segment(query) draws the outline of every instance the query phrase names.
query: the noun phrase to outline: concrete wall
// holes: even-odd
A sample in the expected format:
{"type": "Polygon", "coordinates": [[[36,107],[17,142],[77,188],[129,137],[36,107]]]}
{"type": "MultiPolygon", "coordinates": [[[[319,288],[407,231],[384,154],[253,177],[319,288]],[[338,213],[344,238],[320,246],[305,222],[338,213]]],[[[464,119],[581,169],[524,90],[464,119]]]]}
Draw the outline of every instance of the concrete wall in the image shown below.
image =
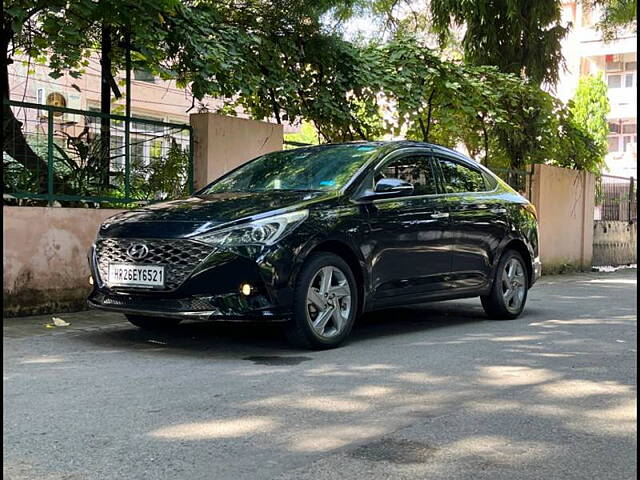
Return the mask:
{"type": "Polygon", "coordinates": [[[584,270],[590,268],[593,251],[593,221],[595,193],[595,177],[592,173],[544,165],[535,165],[531,190],[531,200],[538,212],[540,241],[540,254],[544,273],[551,273],[569,270],[584,270]]]}
{"type": "Polygon", "coordinates": [[[593,248],[593,266],[616,266],[637,263],[637,224],[624,221],[594,221],[593,248]]]}
{"type": "Polygon", "coordinates": [[[283,129],[282,125],[234,117],[224,116],[209,113],[191,114],[190,122],[194,129],[194,180],[195,188],[199,189],[228,171],[249,160],[266,153],[281,150],[283,145],[283,129]]]}
{"type": "Polygon", "coordinates": [[[101,221],[121,210],[98,209],[31,207],[17,207],[3,206],[3,312],[5,316],[71,310],[84,308],[84,302],[89,291],[87,252],[96,235],[101,221]]]}

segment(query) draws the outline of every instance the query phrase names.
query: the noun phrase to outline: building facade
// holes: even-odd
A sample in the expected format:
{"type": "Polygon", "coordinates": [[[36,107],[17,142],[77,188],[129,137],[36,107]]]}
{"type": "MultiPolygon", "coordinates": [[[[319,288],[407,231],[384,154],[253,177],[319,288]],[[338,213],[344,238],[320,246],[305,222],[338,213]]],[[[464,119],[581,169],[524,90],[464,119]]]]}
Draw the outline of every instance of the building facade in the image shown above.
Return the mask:
{"type": "Polygon", "coordinates": [[[637,34],[634,30],[620,31],[616,39],[608,42],[604,41],[600,32],[595,27],[600,17],[599,8],[588,8],[584,2],[563,2],[563,21],[572,23],[572,29],[563,44],[563,51],[566,61],[566,71],[562,74],[555,93],[560,99],[566,102],[574,96],[580,76],[602,74],[608,87],[608,96],[611,108],[608,118],[609,123],[608,152],[606,159],[606,174],[637,178],[637,34]]]}

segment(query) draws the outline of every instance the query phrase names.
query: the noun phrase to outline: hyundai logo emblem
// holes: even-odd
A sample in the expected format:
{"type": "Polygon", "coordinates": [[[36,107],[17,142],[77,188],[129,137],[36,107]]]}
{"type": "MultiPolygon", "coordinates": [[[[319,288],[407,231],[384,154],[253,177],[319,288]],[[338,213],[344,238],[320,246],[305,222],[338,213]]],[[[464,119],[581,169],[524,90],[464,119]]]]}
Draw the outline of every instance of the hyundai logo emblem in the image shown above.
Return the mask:
{"type": "Polygon", "coordinates": [[[130,258],[134,260],[142,260],[148,255],[149,251],[148,247],[144,244],[139,243],[135,243],[130,245],[127,250],[127,253],[130,258]]]}

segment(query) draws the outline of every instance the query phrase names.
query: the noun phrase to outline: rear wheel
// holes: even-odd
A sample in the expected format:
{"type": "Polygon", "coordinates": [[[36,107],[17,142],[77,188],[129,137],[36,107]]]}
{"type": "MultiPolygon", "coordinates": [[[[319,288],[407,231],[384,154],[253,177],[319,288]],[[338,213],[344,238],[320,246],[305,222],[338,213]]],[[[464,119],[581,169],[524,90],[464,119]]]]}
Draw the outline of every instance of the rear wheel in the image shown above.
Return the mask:
{"type": "Polygon", "coordinates": [[[501,319],[516,319],[522,312],[526,302],[528,290],[528,285],[527,270],[522,256],[516,250],[508,250],[501,258],[495,273],[492,289],[489,295],[481,297],[481,302],[485,311],[490,318],[501,319]]]}
{"type": "Polygon", "coordinates": [[[294,294],[293,318],[286,324],[286,333],[289,340],[297,346],[314,349],[325,349],[337,347],[344,341],[351,331],[357,312],[357,286],[354,276],[346,262],[337,255],[330,253],[318,253],[310,255],[300,271],[294,294]]]}
{"type": "Polygon", "coordinates": [[[126,317],[130,323],[144,330],[160,330],[173,328],[178,325],[181,321],[180,319],[159,318],[147,316],[127,314],[126,317]]]}

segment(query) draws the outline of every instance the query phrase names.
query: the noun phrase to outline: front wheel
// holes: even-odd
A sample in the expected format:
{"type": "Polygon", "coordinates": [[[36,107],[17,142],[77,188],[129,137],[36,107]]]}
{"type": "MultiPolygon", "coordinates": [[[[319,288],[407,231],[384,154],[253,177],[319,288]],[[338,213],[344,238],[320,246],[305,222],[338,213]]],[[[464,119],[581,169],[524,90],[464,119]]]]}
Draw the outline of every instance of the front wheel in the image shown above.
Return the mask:
{"type": "Polygon", "coordinates": [[[350,333],[356,316],[358,303],[356,282],[353,273],[345,261],[335,254],[323,252],[311,255],[304,264],[298,276],[294,294],[293,318],[286,324],[286,333],[290,342],[300,347],[314,349],[327,349],[336,347],[342,343],[350,333]]]}
{"type": "Polygon", "coordinates": [[[516,319],[522,312],[526,302],[528,290],[528,283],[527,270],[522,256],[516,250],[509,250],[502,255],[496,270],[496,272],[491,291],[489,295],[481,297],[482,306],[489,317],[497,319],[516,319]]]}
{"type": "Polygon", "coordinates": [[[148,316],[127,314],[126,317],[130,323],[144,330],[152,331],[153,330],[160,330],[173,328],[178,325],[181,321],[180,319],[157,318],[148,316]]]}

